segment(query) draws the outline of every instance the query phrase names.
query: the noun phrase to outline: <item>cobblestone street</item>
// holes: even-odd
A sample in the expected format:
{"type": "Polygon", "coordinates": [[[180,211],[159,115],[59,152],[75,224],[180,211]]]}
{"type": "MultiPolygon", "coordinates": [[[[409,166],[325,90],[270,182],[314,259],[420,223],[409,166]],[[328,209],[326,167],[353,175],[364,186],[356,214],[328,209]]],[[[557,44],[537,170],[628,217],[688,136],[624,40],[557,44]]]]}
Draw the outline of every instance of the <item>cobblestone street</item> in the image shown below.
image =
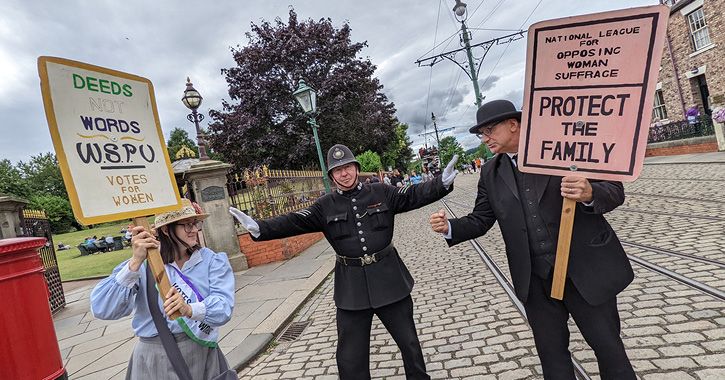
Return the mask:
{"type": "MultiPolygon", "coordinates": [[[[528,324],[470,244],[463,243],[449,249],[441,236],[429,228],[428,217],[442,208],[440,202],[396,217],[395,244],[416,281],[413,293],[417,326],[429,373],[435,379],[541,379],[541,370],[528,324]]],[[[646,260],[715,289],[725,288],[725,270],[716,263],[725,261],[725,165],[720,164],[645,165],[641,178],[625,187],[627,202],[607,216],[631,256],[646,260]],[[657,253],[649,248],[672,251],[718,261],[713,264],[657,253]]],[[[721,300],[634,263],[635,281],[618,297],[622,324],[622,334],[631,360],[639,377],[646,380],[669,379],[725,379],[725,317],[721,300]]],[[[296,340],[278,345],[256,359],[240,372],[240,379],[337,379],[335,356],[336,342],[335,309],[332,299],[332,282],[330,278],[316,293],[294,319],[312,322],[296,340]]],[[[371,335],[371,366],[373,379],[405,379],[398,350],[391,337],[376,318],[371,335]]],[[[446,198],[458,217],[469,213],[474,200],[478,174],[461,175],[456,179],[456,190],[446,198]]],[[[591,379],[599,379],[596,358],[577,330],[576,325],[570,320],[572,335],[570,349],[591,379]]],[[[495,226],[487,235],[477,240],[508,276],[508,268],[499,229],[495,226]]]]}

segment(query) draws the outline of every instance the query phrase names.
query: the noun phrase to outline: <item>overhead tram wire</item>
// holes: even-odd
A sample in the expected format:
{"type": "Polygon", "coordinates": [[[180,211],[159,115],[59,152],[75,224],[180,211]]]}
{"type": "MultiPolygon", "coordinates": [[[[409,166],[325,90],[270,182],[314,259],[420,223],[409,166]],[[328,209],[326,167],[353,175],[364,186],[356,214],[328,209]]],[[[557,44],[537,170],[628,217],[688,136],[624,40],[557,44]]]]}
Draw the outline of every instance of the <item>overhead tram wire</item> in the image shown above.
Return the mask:
{"type": "MultiPolygon", "coordinates": [[[[433,52],[436,48],[438,28],[440,20],[441,6],[443,4],[443,0],[439,0],[438,14],[436,20],[436,25],[434,35],[433,48],[429,52],[433,52]]],[[[429,110],[430,96],[432,84],[432,76],[433,66],[431,66],[429,73],[429,83],[427,96],[426,101],[426,109],[424,115],[427,115],[429,110]]],[[[428,136],[427,131],[427,116],[424,116],[424,120],[423,124],[424,128],[424,145],[427,149],[427,140],[428,136]]],[[[455,34],[446,39],[450,42],[455,34]]],[[[424,55],[429,53],[427,51],[424,55]]]]}
{"type": "MultiPolygon", "coordinates": [[[[505,54],[510,44],[507,44],[503,52],[497,61],[481,87],[484,87],[488,81],[493,72],[505,54]]],[[[540,0],[530,13],[529,15],[520,26],[519,30],[522,30],[523,27],[533,14],[542,2],[544,0],[540,0]]],[[[504,1],[502,0],[501,4],[504,1]]]]}
{"type": "MultiPolygon", "coordinates": [[[[437,40],[437,36],[440,19],[441,7],[444,3],[444,0],[440,0],[439,4],[435,30],[433,48],[421,56],[419,59],[428,54],[435,51],[440,46],[447,42],[446,46],[442,47],[444,51],[454,39],[452,38],[458,35],[458,30],[439,44],[436,44],[437,40]]],[[[424,122],[424,145],[427,146],[427,117],[429,110],[430,96],[432,84],[432,64],[429,74],[429,82],[425,113],[424,122]]],[[[458,76],[457,76],[453,87],[449,87],[449,92],[447,96],[450,100],[449,104],[443,112],[442,116],[445,117],[455,94],[455,88],[460,80],[461,75],[460,71],[458,76]]],[[[457,28],[456,22],[449,13],[449,17],[457,28]]],[[[451,79],[447,82],[451,83],[451,79]]]]}
{"type": "Polygon", "coordinates": [[[468,30],[487,31],[493,31],[512,32],[517,32],[521,30],[522,29],[508,29],[488,28],[467,28],[468,30]]]}
{"type": "Polygon", "coordinates": [[[454,66],[451,66],[451,67],[453,71],[451,72],[457,72],[458,74],[456,78],[456,80],[453,86],[449,86],[449,93],[448,97],[449,101],[445,108],[443,113],[442,116],[443,117],[447,116],[449,110],[451,109],[452,105],[455,95],[455,91],[462,75],[463,75],[463,71],[459,70],[456,70],[454,66]]]}
{"type": "Polygon", "coordinates": [[[544,0],[539,0],[539,1],[527,18],[524,21],[519,28],[520,29],[522,28],[534,13],[539,6],[542,2],[544,0]]]}
{"type": "Polygon", "coordinates": [[[481,25],[488,21],[503,4],[506,0],[500,0],[493,8],[488,15],[484,17],[482,21],[478,24],[476,28],[480,28],[481,25]]]}
{"type": "Polygon", "coordinates": [[[473,17],[477,11],[483,4],[485,1],[486,0],[482,0],[479,4],[470,15],[469,17],[473,17]]]}

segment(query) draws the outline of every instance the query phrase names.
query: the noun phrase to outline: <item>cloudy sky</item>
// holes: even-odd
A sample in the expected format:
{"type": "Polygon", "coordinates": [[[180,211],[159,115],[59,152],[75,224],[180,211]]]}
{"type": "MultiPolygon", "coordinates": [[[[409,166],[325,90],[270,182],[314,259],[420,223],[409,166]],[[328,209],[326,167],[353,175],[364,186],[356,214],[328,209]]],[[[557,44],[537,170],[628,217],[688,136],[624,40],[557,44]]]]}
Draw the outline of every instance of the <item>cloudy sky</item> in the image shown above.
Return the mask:
{"type": "MultiPolygon", "coordinates": [[[[193,124],[186,120],[187,110],[181,102],[187,75],[204,98],[200,111],[208,117],[208,109],[220,109],[222,100],[229,99],[225,80],[219,70],[234,66],[229,48],[246,45],[250,24],[280,18],[286,22],[290,7],[294,7],[300,20],[330,18],[335,26],[350,25],[354,42],[367,41],[368,47],[361,53],[378,67],[376,75],[384,86],[384,91],[396,107],[399,120],[410,125],[409,134],[416,148],[425,144],[423,133],[432,131],[431,112],[435,113],[438,129],[455,128],[440,137],[454,135],[467,150],[480,143],[466,131],[474,122],[476,109],[472,83],[463,70],[452,62],[445,60],[432,67],[418,67],[414,61],[459,48],[459,28],[452,11],[455,0],[374,0],[230,1],[107,1],[3,0],[0,4],[0,68],[2,88],[0,92],[0,159],[9,159],[14,163],[53,149],[41,97],[37,64],[38,56],[54,56],[83,62],[145,77],[154,85],[161,126],[166,137],[173,128],[180,127],[195,135],[193,124]]],[[[620,0],[598,1],[566,0],[466,0],[468,11],[467,26],[471,29],[473,45],[522,30],[539,21],[605,11],[657,4],[658,0],[620,0]]],[[[483,60],[479,75],[480,88],[487,101],[505,97],[521,107],[523,95],[526,39],[521,39],[508,44],[493,46],[483,60]]],[[[435,144],[435,135],[430,133],[427,144],[435,144]]],[[[474,56],[481,58],[481,50],[474,50],[474,56]]]]}

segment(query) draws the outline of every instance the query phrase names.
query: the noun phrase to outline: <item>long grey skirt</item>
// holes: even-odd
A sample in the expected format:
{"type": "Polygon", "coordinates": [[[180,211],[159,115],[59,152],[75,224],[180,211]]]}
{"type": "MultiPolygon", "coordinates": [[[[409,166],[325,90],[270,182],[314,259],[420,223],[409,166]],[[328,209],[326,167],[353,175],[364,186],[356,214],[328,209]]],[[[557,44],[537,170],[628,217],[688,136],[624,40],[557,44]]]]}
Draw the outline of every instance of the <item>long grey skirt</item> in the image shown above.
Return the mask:
{"type": "MultiPolygon", "coordinates": [[[[180,380],[169,361],[159,336],[151,338],[140,338],[135,346],[127,369],[126,380],[180,380]]],[[[211,348],[203,346],[195,342],[183,333],[174,335],[193,379],[204,380],[209,380],[220,374],[219,362],[217,348],[211,348]]]]}

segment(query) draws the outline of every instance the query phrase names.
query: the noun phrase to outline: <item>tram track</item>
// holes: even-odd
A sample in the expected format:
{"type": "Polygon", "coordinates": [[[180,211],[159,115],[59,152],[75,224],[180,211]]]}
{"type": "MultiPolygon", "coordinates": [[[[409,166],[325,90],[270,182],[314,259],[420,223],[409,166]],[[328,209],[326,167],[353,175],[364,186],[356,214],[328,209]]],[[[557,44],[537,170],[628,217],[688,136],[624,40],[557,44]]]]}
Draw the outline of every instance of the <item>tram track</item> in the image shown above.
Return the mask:
{"type": "MultiPolygon", "coordinates": [[[[644,193],[637,192],[625,191],[625,196],[640,196],[658,198],[663,198],[677,200],[689,201],[693,201],[693,199],[689,197],[678,196],[658,194],[644,193]]],[[[725,201],[721,200],[711,199],[697,199],[698,202],[705,202],[710,203],[725,204],[725,201]]]]}
{"type": "MultiPolygon", "coordinates": [[[[694,198],[681,196],[661,194],[644,193],[640,192],[628,191],[625,190],[625,196],[639,196],[646,197],[661,198],[685,201],[692,202],[694,198]]],[[[698,202],[722,204],[725,204],[725,200],[709,199],[700,198],[695,200],[698,202]]],[[[462,191],[473,195],[474,197],[477,196],[477,192],[469,190],[462,190],[462,191]]],[[[622,210],[620,207],[616,210],[622,210]]],[[[686,216],[692,216],[691,214],[686,216]]],[[[721,217],[720,220],[724,220],[721,217]]],[[[631,209],[633,211],[637,211],[632,209],[631,209]]]]}
{"type": "Polygon", "coordinates": [[[646,180],[669,181],[675,181],[680,182],[684,181],[703,182],[725,182],[725,179],[714,179],[692,178],[678,178],[656,177],[638,177],[637,180],[646,180]]]}
{"type": "Polygon", "coordinates": [[[690,218],[710,220],[716,221],[725,222],[725,218],[719,217],[707,216],[688,214],[676,213],[660,211],[636,210],[637,209],[625,208],[620,207],[615,210],[622,212],[641,213],[645,214],[665,216],[672,216],[677,217],[690,218]]]}
{"type": "MultiPolygon", "coordinates": [[[[719,301],[725,302],[725,292],[701,282],[667,269],[661,266],[628,253],[627,255],[630,261],[635,263],[646,269],[706,294],[715,298],[719,301]]],[[[677,252],[672,250],[664,249],[626,241],[619,241],[625,246],[636,248],[649,252],[688,260],[701,263],[715,266],[721,269],[725,269],[725,262],[701,257],[695,255],[677,252]]],[[[455,218],[453,211],[447,204],[448,203],[455,205],[464,209],[471,209],[471,206],[444,198],[442,201],[450,215],[455,218]]],[[[497,270],[500,271],[500,267],[496,266],[497,270]]],[[[715,219],[721,221],[721,217],[715,219]]],[[[474,244],[481,246],[478,242],[474,244]]],[[[489,257],[490,261],[494,259],[489,257]]],[[[487,263],[490,269],[492,267],[487,263]]]]}

